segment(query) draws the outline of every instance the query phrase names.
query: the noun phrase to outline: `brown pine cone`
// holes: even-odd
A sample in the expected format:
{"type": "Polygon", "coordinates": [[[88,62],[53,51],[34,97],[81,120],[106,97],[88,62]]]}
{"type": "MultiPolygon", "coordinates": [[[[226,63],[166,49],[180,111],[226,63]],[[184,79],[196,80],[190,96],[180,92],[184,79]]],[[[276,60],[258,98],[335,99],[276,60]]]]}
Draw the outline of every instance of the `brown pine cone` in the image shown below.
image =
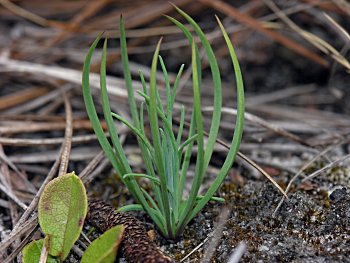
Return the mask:
{"type": "Polygon", "coordinates": [[[122,212],[116,212],[113,207],[101,201],[91,200],[93,201],[89,201],[89,210],[86,219],[91,225],[104,232],[117,225],[122,225],[125,227],[123,240],[121,244],[123,256],[128,262],[143,263],[164,263],[175,262],[174,260],[164,255],[151,239],[142,223],[134,217],[122,212]]]}

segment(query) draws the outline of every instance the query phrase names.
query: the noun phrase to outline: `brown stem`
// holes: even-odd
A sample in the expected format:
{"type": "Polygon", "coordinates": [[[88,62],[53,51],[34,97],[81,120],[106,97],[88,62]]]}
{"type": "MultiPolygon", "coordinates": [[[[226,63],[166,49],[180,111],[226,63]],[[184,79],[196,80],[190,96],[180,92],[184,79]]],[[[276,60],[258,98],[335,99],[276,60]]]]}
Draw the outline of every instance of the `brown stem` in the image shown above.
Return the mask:
{"type": "Polygon", "coordinates": [[[123,255],[128,262],[143,263],[164,263],[175,262],[174,260],[164,255],[151,239],[148,235],[146,230],[141,222],[137,219],[131,216],[126,213],[116,212],[113,207],[101,201],[89,200],[89,210],[86,218],[89,223],[103,232],[117,225],[123,225],[125,229],[122,245],[122,249],[123,255]]]}

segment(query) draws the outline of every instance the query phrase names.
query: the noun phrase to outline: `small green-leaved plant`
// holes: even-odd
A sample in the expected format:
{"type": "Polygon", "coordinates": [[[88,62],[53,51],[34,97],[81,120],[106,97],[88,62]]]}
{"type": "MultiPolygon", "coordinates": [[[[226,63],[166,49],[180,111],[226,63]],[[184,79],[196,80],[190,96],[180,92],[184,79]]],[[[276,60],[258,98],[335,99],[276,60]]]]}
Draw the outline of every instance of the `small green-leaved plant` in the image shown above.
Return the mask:
{"type": "Polygon", "coordinates": [[[116,254],[117,256],[118,249],[123,237],[124,231],[124,225],[118,225],[113,227],[105,232],[91,243],[82,256],[81,263],[111,263],[115,262],[116,254]]]}
{"type": "Polygon", "coordinates": [[[183,134],[185,110],[181,108],[180,122],[177,134],[173,132],[173,109],[176,92],[184,66],[181,66],[173,86],[169,81],[167,70],[164,61],[159,55],[161,40],[157,45],[152,61],[149,88],[140,70],[140,77],[143,89],[137,93],[144,99],[138,108],[134,95],[128,59],[125,31],[122,17],[120,21],[120,34],[121,56],[125,81],[127,89],[132,121],[128,121],[121,116],[111,111],[108,98],[106,83],[106,49],[107,43],[105,39],[102,54],[100,76],[101,97],[104,117],[107,125],[110,137],[110,142],[105,135],[98,118],[91,93],[89,82],[90,61],[100,38],[96,39],[88,51],[84,65],[82,80],[83,94],[87,112],[101,146],[124,183],[136,200],[138,204],[126,206],[119,210],[144,210],[152,219],[164,236],[172,239],[180,236],[191,219],[206,205],[209,200],[223,200],[213,196],[223,181],[232,165],[239,147],[243,131],[244,109],[244,95],[243,82],[238,61],[229,38],[219,19],[217,20],[229,50],[233,65],[236,78],[237,98],[237,119],[231,146],[223,165],[207,191],[203,195],[199,195],[199,190],[204,178],[216,143],[220,122],[222,102],[222,91],[220,74],[217,62],[212,48],[204,34],[196,22],[183,11],[175,7],[193,28],[205,50],[210,66],[213,82],[214,99],[213,104],[214,109],[208,138],[205,144],[201,107],[201,84],[202,80],[201,65],[197,44],[189,30],[180,22],[170,17],[166,17],[182,31],[188,40],[192,50],[192,69],[193,103],[191,122],[187,138],[183,138],[183,134]],[[145,174],[133,173],[122,147],[114,122],[115,118],[129,127],[136,136],[140,147],[146,170],[145,174]],[[198,146],[195,165],[195,173],[189,194],[185,195],[184,189],[192,151],[194,145],[198,146]],[[166,102],[162,105],[156,82],[156,74],[158,63],[163,73],[166,89],[166,102]],[[148,192],[139,184],[138,177],[147,178],[150,182],[152,192],[148,192]],[[147,138],[144,127],[144,120],[147,112],[151,130],[151,138],[147,138]]]}
{"type": "MultiPolygon", "coordinates": [[[[72,247],[79,237],[82,229],[87,212],[87,198],[85,188],[79,177],[73,172],[61,176],[52,180],[45,188],[40,198],[38,208],[38,215],[39,223],[43,233],[45,234],[45,238],[33,241],[24,247],[22,251],[24,263],[42,262],[55,263],[63,262],[67,257],[72,247]]],[[[110,263],[114,262],[122,237],[124,230],[123,226],[119,225],[112,228],[93,241],[84,254],[81,262],[100,263],[98,262],[110,263]]]]}

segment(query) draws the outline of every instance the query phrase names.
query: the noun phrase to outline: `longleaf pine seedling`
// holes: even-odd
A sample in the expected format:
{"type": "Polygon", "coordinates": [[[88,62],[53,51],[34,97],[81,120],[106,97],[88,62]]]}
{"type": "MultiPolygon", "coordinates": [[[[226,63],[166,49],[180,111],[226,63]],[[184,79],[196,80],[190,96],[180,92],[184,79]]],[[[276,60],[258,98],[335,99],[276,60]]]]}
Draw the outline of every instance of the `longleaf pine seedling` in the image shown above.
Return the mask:
{"type": "Polygon", "coordinates": [[[214,196],[227,174],[233,163],[239,147],[243,131],[244,113],[244,92],[242,76],[237,58],[230,40],[218,17],[217,21],[229,50],[232,61],[236,79],[237,99],[237,113],[236,124],[231,146],[223,165],[207,191],[203,195],[199,195],[199,190],[205,176],[214,148],[219,130],[222,102],[222,91],[220,74],[217,62],[212,48],[203,32],[195,21],[179,8],[175,7],[178,12],[192,27],[206,53],[210,66],[213,82],[214,99],[213,104],[214,109],[207,141],[205,144],[201,106],[201,85],[202,79],[201,64],[198,47],[190,31],[179,21],[170,17],[166,17],[172,22],[183,32],[192,48],[192,69],[193,105],[188,138],[183,138],[184,121],[185,111],[182,105],[179,128],[176,135],[173,131],[173,109],[176,91],[185,65],[181,66],[173,86],[171,86],[165,64],[159,53],[161,41],[159,41],[154,53],[151,68],[149,88],[140,70],[140,78],[144,90],[137,92],[144,99],[138,109],[134,94],[129,66],[125,32],[122,17],[120,21],[120,35],[121,57],[132,121],[128,121],[121,116],[111,111],[109,103],[106,82],[106,57],[107,41],[104,42],[101,62],[100,77],[101,96],[104,118],[107,124],[110,140],[105,135],[98,118],[91,93],[89,82],[90,61],[100,38],[96,39],[88,51],[84,65],[82,80],[83,94],[87,112],[96,135],[104,151],[123,182],[136,200],[137,204],[123,207],[119,210],[144,210],[152,219],[164,236],[171,239],[179,237],[183,232],[186,226],[206,204],[210,200],[223,200],[214,196]],[[133,173],[124,152],[113,119],[120,121],[130,128],[137,138],[145,166],[145,174],[133,173]],[[184,189],[192,151],[194,145],[198,146],[195,164],[195,173],[189,192],[186,196],[184,189]],[[158,63],[163,71],[166,90],[166,104],[162,105],[157,86],[156,74],[158,63]],[[138,176],[149,180],[152,192],[147,192],[139,183],[138,176]],[[147,112],[151,130],[151,138],[147,138],[144,127],[144,120],[147,112]]]}

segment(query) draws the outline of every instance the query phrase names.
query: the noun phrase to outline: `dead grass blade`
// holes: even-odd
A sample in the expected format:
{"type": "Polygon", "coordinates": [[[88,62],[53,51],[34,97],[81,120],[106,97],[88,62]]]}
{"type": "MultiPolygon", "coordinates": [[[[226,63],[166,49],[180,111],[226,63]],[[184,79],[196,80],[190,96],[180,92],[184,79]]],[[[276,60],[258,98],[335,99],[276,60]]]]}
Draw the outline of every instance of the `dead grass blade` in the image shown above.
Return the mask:
{"type": "Polygon", "coordinates": [[[1,96],[0,99],[0,111],[3,110],[16,106],[24,102],[29,101],[38,97],[39,97],[48,92],[48,89],[44,87],[33,87],[35,88],[30,88],[13,93],[10,94],[6,96],[1,96]]]}
{"type": "MultiPolygon", "coordinates": [[[[49,66],[41,64],[27,62],[3,58],[0,58],[0,72],[14,72],[27,73],[48,78],[53,78],[62,80],[76,84],[81,86],[81,71],[79,70],[69,69],[61,67],[55,66],[49,66]]],[[[110,84],[109,93],[119,96],[123,98],[127,98],[127,94],[126,90],[120,87],[124,87],[124,80],[119,78],[113,77],[107,77],[107,82],[110,84]]],[[[99,74],[91,73],[90,76],[90,85],[94,88],[99,88],[99,74]]],[[[135,82],[134,85],[137,88],[143,88],[139,82],[135,82]]]]}
{"type": "Polygon", "coordinates": [[[56,45],[61,42],[68,38],[68,37],[80,27],[81,23],[98,12],[103,8],[109,3],[112,1],[110,0],[101,0],[99,1],[93,1],[88,4],[85,4],[83,10],[76,14],[68,23],[67,27],[62,31],[48,43],[47,47],[50,47],[56,45]]]}
{"type": "Polygon", "coordinates": [[[34,221],[33,219],[32,224],[28,225],[28,233],[23,239],[5,260],[3,263],[9,263],[11,262],[17,257],[24,247],[24,246],[28,244],[34,234],[35,234],[38,224],[35,219],[34,221]]]}
{"type": "MultiPolygon", "coordinates": [[[[51,131],[56,130],[64,130],[66,125],[64,122],[60,123],[52,123],[48,122],[44,123],[29,123],[12,122],[12,126],[13,127],[9,126],[0,127],[0,134],[15,134],[33,132],[51,131]],[[17,123],[18,125],[19,126],[14,125],[17,123]]],[[[82,129],[91,130],[92,128],[90,122],[87,120],[78,120],[74,121],[73,126],[76,129],[82,129]]],[[[11,122],[8,122],[9,125],[11,122]]]]}
{"type": "Polygon", "coordinates": [[[2,192],[19,207],[24,210],[28,209],[27,208],[27,206],[19,199],[18,199],[16,195],[14,195],[10,188],[7,187],[1,183],[0,184],[0,191],[2,192]]]}
{"type": "MultiPolygon", "coordinates": [[[[51,179],[55,177],[60,166],[60,173],[66,171],[69,155],[71,143],[72,129],[72,114],[69,102],[67,98],[64,98],[65,102],[66,110],[66,116],[67,122],[65,134],[65,140],[62,145],[60,152],[57,157],[55,162],[46,178],[30,204],[26,209],[24,213],[12,230],[8,237],[0,243],[0,251],[5,251],[10,244],[16,239],[20,237],[29,230],[32,231],[37,225],[37,214],[34,214],[31,218],[30,216],[34,211],[37,207],[40,196],[42,192],[47,184],[51,179]],[[63,159],[65,161],[60,165],[63,159]],[[25,227],[22,226],[29,226],[25,227]]],[[[12,257],[7,257],[4,262],[11,262],[13,256],[17,256],[12,253],[12,257]]]]}
{"type": "Polygon", "coordinates": [[[350,154],[348,154],[332,162],[320,169],[316,171],[305,177],[302,181],[303,182],[307,181],[317,176],[323,172],[324,172],[334,167],[350,158],[350,154]]]}
{"type": "MultiPolygon", "coordinates": [[[[321,39],[321,38],[313,34],[302,29],[297,25],[282,12],[273,1],[269,0],[264,0],[264,1],[269,8],[274,11],[277,16],[283,21],[292,29],[306,40],[311,44],[327,55],[328,55],[333,59],[343,66],[349,73],[350,71],[350,64],[348,60],[344,57],[333,47],[325,41],[321,39]]],[[[346,30],[341,30],[344,32],[346,30]]]]}
{"type": "MultiPolygon", "coordinates": [[[[28,236],[31,236],[35,230],[38,225],[37,218],[36,214],[34,216],[30,218],[21,225],[18,228],[15,233],[14,231],[13,233],[13,229],[8,237],[0,243],[0,257],[2,257],[2,252],[4,252],[7,248],[9,246],[18,238],[20,238],[29,232],[28,236]],[[12,236],[11,234],[12,232],[13,234],[12,236]]],[[[1,262],[5,263],[9,263],[14,261],[13,260],[18,254],[21,250],[20,246],[16,249],[8,256],[1,262]]],[[[25,245],[27,244],[23,242],[22,241],[20,245],[25,245]]],[[[29,238],[25,238],[26,241],[29,238]]]]}
{"type": "MultiPolygon", "coordinates": [[[[289,182],[285,191],[287,195],[290,190],[292,185],[296,179],[302,175],[303,171],[304,171],[318,159],[322,157],[327,153],[336,147],[333,145],[329,147],[328,147],[316,155],[310,160],[302,166],[289,182]]],[[[274,217],[279,209],[283,203],[285,199],[286,198],[282,197],[279,203],[275,209],[272,215],[274,217]]]]}
{"type": "Polygon", "coordinates": [[[14,13],[26,19],[44,27],[48,25],[48,20],[45,19],[33,13],[26,10],[27,9],[22,8],[19,6],[8,0],[0,0],[0,4],[14,13]]]}
{"type": "MultiPolygon", "coordinates": [[[[50,138],[36,139],[32,139],[14,138],[0,137],[0,144],[4,145],[20,147],[38,146],[42,146],[53,145],[62,144],[64,140],[64,138],[50,138]]],[[[72,144],[79,144],[86,143],[97,140],[96,136],[93,134],[89,135],[85,135],[77,136],[72,137],[72,144]]]]}
{"type": "Polygon", "coordinates": [[[200,2],[209,6],[227,15],[241,23],[242,23],[253,29],[258,31],[270,37],[279,43],[299,54],[311,60],[324,67],[329,67],[329,63],[324,59],[315,53],[306,48],[302,46],[296,42],[282,35],[275,31],[268,29],[263,26],[257,21],[250,16],[242,13],[237,9],[230,5],[220,0],[213,1],[209,0],[200,0],[200,2]]]}
{"type": "MultiPolygon", "coordinates": [[[[237,153],[238,157],[239,157],[245,161],[255,169],[267,178],[286,198],[288,198],[285,192],[270,175],[256,163],[248,157],[243,154],[240,152],[237,153]]],[[[229,150],[230,148],[230,146],[223,141],[219,139],[216,139],[216,142],[222,146],[229,150]]],[[[190,126],[190,124],[189,123],[185,121],[184,123],[184,127],[185,125],[188,129],[190,126]]],[[[174,117],[174,122],[180,123],[179,122],[179,120],[175,118],[174,117]]],[[[208,137],[208,133],[204,131],[203,134],[208,137]]],[[[205,107],[207,108],[203,108],[203,112],[206,109],[211,108],[209,107],[205,107]]],[[[245,111],[245,119],[246,117],[247,111],[246,113],[245,111]]],[[[222,108],[223,112],[225,108],[222,108]]]]}
{"type": "MultiPolygon", "coordinates": [[[[306,146],[312,147],[312,146],[298,136],[276,126],[271,124],[255,115],[251,114],[252,113],[245,112],[245,119],[249,121],[274,132],[275,133],[287,138],[290,140],[294,141],[303,145],[306,146]]],[[[237,110],[232,108],[223,107],[221,112],[225,113],[235,115],[237,114],[237,110]]],[[[214,108],[210,107],[204,107],[203,109],[204,113],[206,111],[212,112],[214,108]]]]}
{"type": "Polygon", "coordinates": [[[332,0],[332,2],[333,2],[338,6],[340,10],[342,10],[347,13],[348,16],[350,16],[350,6],[349,2],[348,2],[344,0],[332,0]]]}

